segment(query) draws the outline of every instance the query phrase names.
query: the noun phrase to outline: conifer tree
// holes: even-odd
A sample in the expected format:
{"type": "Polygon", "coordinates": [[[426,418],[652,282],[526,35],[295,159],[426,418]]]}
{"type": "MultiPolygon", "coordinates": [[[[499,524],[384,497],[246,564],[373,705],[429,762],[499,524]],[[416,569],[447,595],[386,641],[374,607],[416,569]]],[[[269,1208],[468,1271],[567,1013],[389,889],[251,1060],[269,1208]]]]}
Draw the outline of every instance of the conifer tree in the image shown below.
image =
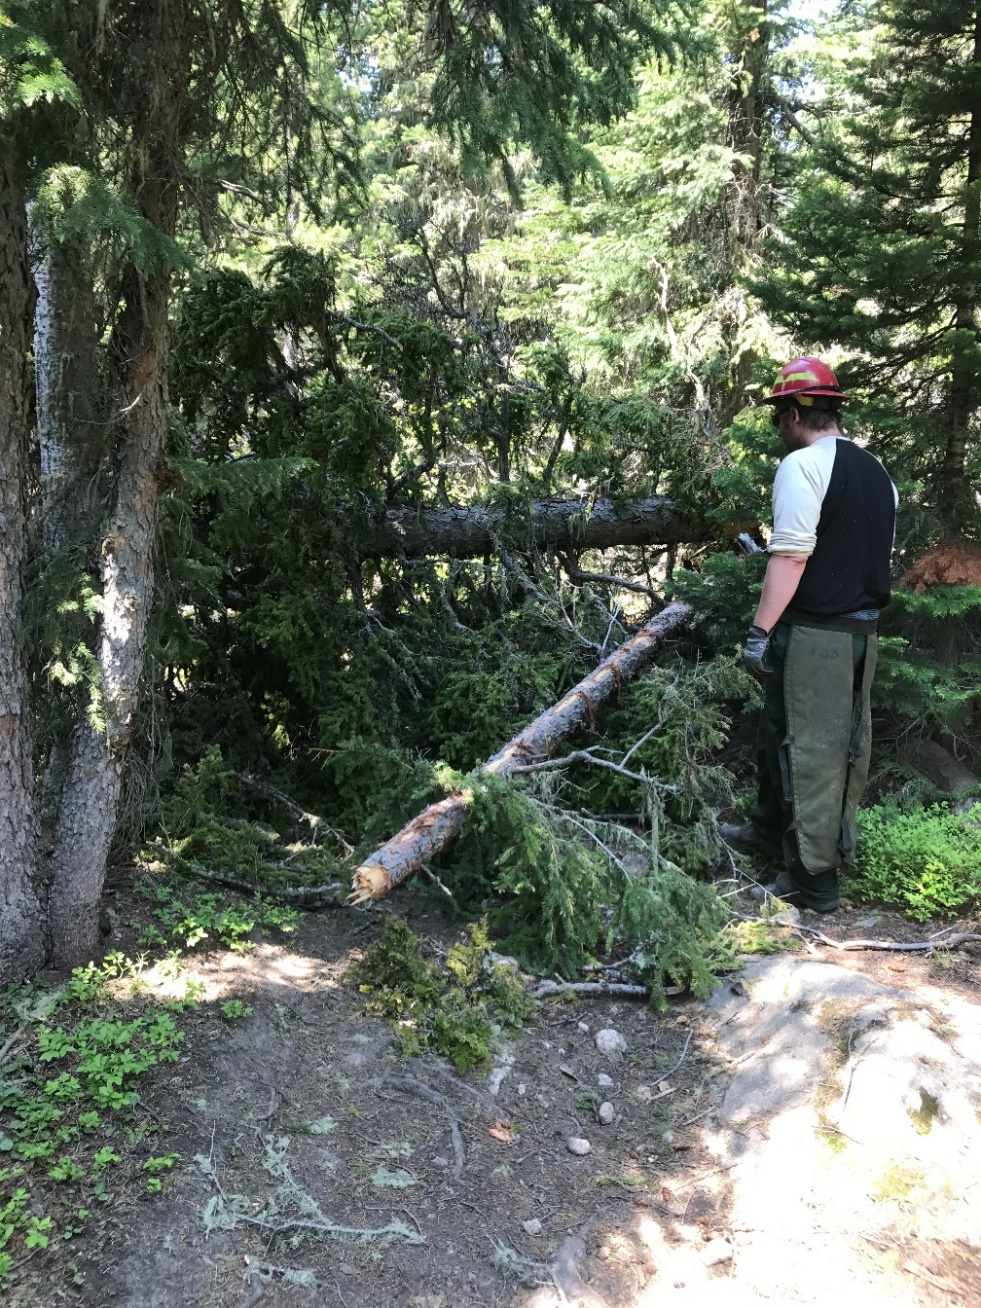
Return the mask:
{"type": "Polygon", "coordinates": [[[841,344],[851,355],[848,381],[916,421],[922,434],[913,449],[905,451],[894,441],[890,453],[901,471],[929,478],[934,502],[951,528],[964,529],[971,515],[971,495],[966,476],[976,437],[981,385],[981,6],[971,0],[884,0],[852,12],[850,21],[874,28],[873,52],[856,62],[846,88],[851,111],[830,120],[817,150],[794,162],[791,205],[782,222],[783,240],[771,242],[772,273],[757,286],[766,306],[810,348],[841,344]]]}

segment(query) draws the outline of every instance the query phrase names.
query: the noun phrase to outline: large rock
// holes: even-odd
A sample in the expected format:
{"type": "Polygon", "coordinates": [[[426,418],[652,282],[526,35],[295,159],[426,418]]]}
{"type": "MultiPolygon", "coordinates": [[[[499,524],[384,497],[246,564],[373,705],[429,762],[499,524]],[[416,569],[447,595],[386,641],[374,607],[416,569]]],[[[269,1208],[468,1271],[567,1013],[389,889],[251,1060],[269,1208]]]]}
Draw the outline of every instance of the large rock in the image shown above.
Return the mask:
{"type": "Polygon", "coordinates": [[[862,974],[831,964],[784,957],[754,963],[742,972],[743,986],[724,985],[708,1005],[716,1020],[719,1051],[730,1058],[730,1071],[707,1137],[731,1183],[731,1227],[740,1282],[765,1298],[785,1297],[799,1304],[884,1301],[892,1305],[918,1304],[918,1290],[945,1279],[943,1270],[953,1252],[981,1285],[981,1115],[981,1010],[961,999],[932,990],[913,993],[881,985],[862,974]]]}

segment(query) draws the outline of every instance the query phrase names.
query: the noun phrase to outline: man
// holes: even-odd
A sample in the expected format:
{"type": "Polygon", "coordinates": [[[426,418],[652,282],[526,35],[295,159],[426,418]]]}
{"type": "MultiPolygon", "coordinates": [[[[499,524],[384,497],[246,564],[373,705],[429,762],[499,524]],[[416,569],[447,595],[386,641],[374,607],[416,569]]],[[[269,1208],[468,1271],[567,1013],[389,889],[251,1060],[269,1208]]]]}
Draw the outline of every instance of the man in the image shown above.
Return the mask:
{"type": "Polygon", "coordinates": [[[765,694],[757,741],[759,791],[749,825],[720,827],[723,838],[735,849],[784,859],[774,890],[783,900],[824,913],[839,908],[837,870],[853,862],[855,812],[867,777],[870,754],[870,689],[875,667],[878,617],[890,597],[890,567],[898,494],[880,462],[841,433],[841,406],[846,400],[831,369],[814,357],[794,359],[781,372],[766,403],[772,406],[772,420],[788,453],[778,469],[773,489],[773,527],[763,591],[742,653],[747,668],[763,682],[765,694]]]}

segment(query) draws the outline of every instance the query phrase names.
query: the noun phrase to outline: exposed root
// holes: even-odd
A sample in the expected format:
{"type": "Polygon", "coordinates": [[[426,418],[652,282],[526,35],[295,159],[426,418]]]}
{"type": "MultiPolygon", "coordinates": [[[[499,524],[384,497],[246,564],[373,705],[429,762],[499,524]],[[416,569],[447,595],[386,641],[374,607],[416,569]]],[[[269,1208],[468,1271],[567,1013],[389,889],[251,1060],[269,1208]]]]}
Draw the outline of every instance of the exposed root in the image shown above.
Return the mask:
{"type": "Polygon", "coordinates": [[[453,1179],[457,1180],[461,1179],[466,1159],[459,1117],[443,1095],[412,1077],[388,1075],[371,1084],[379,1088],[390,1087],[418,1097],[440,1108],[447,1114],[450,1124],[451,1139],[454,1155],[453,1179]]]}

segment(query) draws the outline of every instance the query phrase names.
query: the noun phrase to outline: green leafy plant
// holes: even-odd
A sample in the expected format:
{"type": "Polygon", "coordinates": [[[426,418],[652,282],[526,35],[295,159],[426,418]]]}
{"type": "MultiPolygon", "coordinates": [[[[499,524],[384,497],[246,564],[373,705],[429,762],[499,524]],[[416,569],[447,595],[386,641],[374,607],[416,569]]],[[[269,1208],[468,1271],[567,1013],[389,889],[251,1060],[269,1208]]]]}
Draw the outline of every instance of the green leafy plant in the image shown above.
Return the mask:
{"type": "MultiPolygon", "coordinates": [[[[6,1062],[0,1086],[0,1154],[7,1165],[0,1169],[0,1288],[16,1260],[11,1250],[45,1248],[50,1240],[53,1216],[32,1211],[27,1199],[55,1195],[51,1183],[57,1186],[59,1211],[74,1192],[106,1202],[111,1197],[104,1177],[114,1167],[125,1177],[122,1152],[102,1134],[114,1119],[127,1130],[138,1104],[140,1079],[155,1068],[178,1060],[183,1039],[173,1013],[139,995],[127,997],[127,982],[139,974],[143,965],[116,952],[103,961],[75,969],[68,983],[54,990],[26,985],[0,992],[0,1039],[9,1023],[14,1025],[19,1038],[6,1062]]],[[[66,1240],[78,1234],[89,1213],[88,1205],[77,1207],[63,1233],[66,1240]]],[[[152,1182],[178,1155],[149,1160],[152,1182]]],[[[146,1123],[140,1123],[134,1138],[147,1132],[146,1123]]]]}
{"type": "Polygon", "coordinates": [[[906,808],[887,803],[859,812],[859,841],[855,888],[860,897],[900,906],[918,921],[968,911],[981,900],[981,823],[973,810],[957,814],[946,804],[915,803],[906,808]]]}
{"type": "Polygon", "coordinates": [[[468,938],[453,944],[444,964],[425,958],[420,940],[403,920],[390,913],[381,936],[347,974],[365,997],[367,1013],[392,1018],[397,1044],[401,1051],[412,1056],[430,1047],[450,1059],[461,1072],[489,1064],[496,1025],[514,1031],[533,1014],[536,1005],[521,980],[506,967],[489,961],[490,941],[483,923],[469,927],[468,938]]]}
{"type": "Polygon", "coordinates": [[[251,1015],[253,1011],[252,1007],[237,999],[230,999],[221,1002],[220,1006],[223,1016],[229,1020],[237,1020],[251,1015]]]}

